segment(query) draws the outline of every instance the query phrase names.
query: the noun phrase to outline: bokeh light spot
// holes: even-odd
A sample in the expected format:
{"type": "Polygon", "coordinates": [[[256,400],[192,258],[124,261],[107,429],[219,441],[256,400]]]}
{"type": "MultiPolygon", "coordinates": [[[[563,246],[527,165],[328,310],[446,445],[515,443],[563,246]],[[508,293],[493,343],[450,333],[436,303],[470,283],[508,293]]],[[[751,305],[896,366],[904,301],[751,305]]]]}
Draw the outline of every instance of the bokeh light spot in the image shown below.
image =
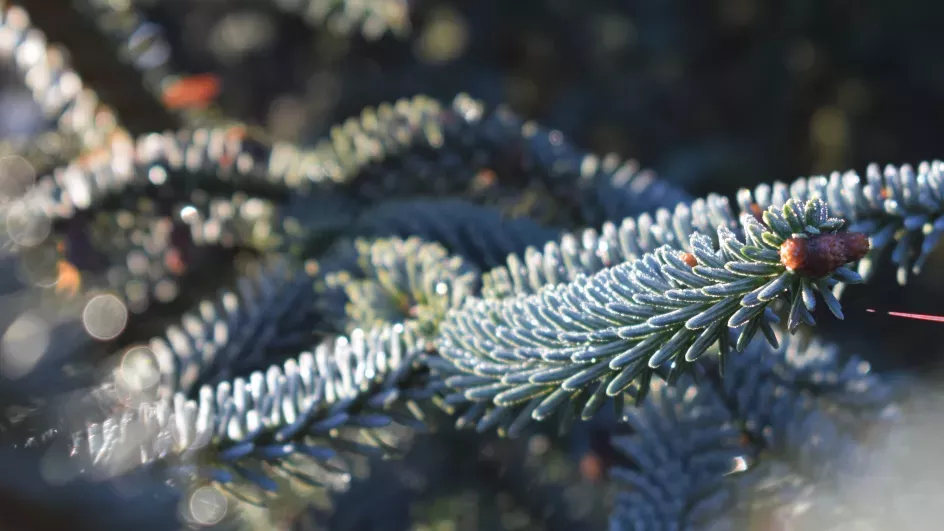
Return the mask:
{"type": "Polygon", "coordinates": [[[35,247],[44,241],[50,234],[52,225],[50,218],[40,210],[31,206],[29,202],[21,200],[17,200],[8,205],[5,210],[3,222],[6,226],[7,234],[12,241],[23,247],[35,247]]]}
{"type": "Polygon", "coordinates": [[[157,387],[160,377],[160,373],[158,361],[154,353],[147,347],[140,346],[129,349],[122,358],[119,368],[119,382],[128,390],[134,393],[138,393],[157,387]]]}
{"type": "Polygon", "coordinates": [[[60,254],[54,246],[48,245],[29,248],[24,252],[20,254],[20,259],[17,264],[16,275],[23,283],[43,288],[51,288],[57,285],[60,279],[60,254]]]}
{"type": "Polygon", "coordinates": [[[459,58],[466,50],[469,40],[469,32],[466,21],[458,11],[446,8],[441,8],[430,13],[429,21],[415,44],[415,54],[420,60],[429,64],[443,64],[459,58]]]}
{"type": "Polygon", "coordinates": [[[189,506],[190,516],[192,520],[204,526],[212,526],[218,523],[225,517],[228,507],[228,503],[225,496],[216,489],[209,486],[205,486],[197,489],[190,497],[189,506]]]}
{"type": "Polygon", "coordinates": [[[39,362],[45,353],[50,343],[50,331],[49,324],[39,316],[31,313],[24,313],[15,320],[7,329],[0,340],[0,371],[6,378],[17,379],[30,373],[39,362]]]}
{"type": "Polygon", "coordinates": [[[0,157],[0,201],[5,201],[18,198],[22,198],[35,184],[36,180],[36,173],[34,168],[25,158],[15,155],[0,157]]]}
{"type": "Polygon", "coordinates": [[[111,294],[101,294],[93,297],[85,305],[82,317],[84,326],[89,335],[99,340],[105,341],[113,339],[122,333],[128,321],[128,310],[124,303],[117,297],[111,294]]]}

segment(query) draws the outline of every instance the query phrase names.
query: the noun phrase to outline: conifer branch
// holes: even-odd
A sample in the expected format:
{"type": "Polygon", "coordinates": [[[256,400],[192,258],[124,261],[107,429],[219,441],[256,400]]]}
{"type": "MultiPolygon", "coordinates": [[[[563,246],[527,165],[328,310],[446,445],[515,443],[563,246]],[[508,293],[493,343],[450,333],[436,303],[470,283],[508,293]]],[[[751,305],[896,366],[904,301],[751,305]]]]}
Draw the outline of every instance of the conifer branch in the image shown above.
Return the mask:
{"type": "Polygon", "coordinates": [[[349,453],[383,456],[395,450],[371,432],[399,422],[420,429],[424,416],[421,404],[428,401],[435,387],[409,383],[423,376],[415,371],[424,347],[411,326],[393,325],[366,331],[358,330],[349,337],[331,338],[297,358],[242,378],[201,387],[195,400],[177,392],[170,400],[147,402],[100,423],[94,423],[72,437],[70,453],[81,470],[94,476],[110,477],[145,467],[186,483],[200,478],[217,482],[242,499],[257,503],[294,481],[337,489],[350,479],[343,457],[349,453]]]}
{"type": "Polygon", "coordinates": [[[156,378],[133,374],[127,367],[121,367],[116,375],[116,386],[123,387],[125,392],[143,393],[156,398],[168,398],[179,392],[190,397],[205,384],[213,385],[272,365],[272,358],[293,356],[311,344],[314,339],[313,330],[318,317],[314,309],[313,278],[304,271],[283,260],[268,265],[256,275],[240,277],[234,290],[223,291],[216,299],[202,301],[193,312],[185,314],[179,325],[169,326],[164,335],[149,340],[148,347],[158,361],[156,378]],[[128,386],[136,379],[138,385],[128,386]]]}
{"type": "Polygon", "coordinates": [[[695,387],[687,379],[676,386],[658,385],[650,399],[625,419],[634,434],[614,437],[613,445],[628,461],[626,465],[613,468],[609,473],[620,489],[615,499],[609,527],[610,531],[625,531],[651,529],[709,529],[714,530],[737,529],[736,522],[728,513],[735,504],[730,486],[725,483],[725,476],[739,468],[748,458],[748,451],[742,443],[741,434],[724,405],[716,394],[695,387]]]}
{"type": "Polygon", "coordinates": [[[270,172],[268,168],[270,149],[265,142],[251,136],[240,125],[223,128],[187,130],[143,135],[135,140],[116,140],[107,147],[87,155],[40,178],[36,186],[23,199],[52,221],[72,219],[78,212],[100,207],[132,191],[147,194],[147,190],[164,189],[170,183],[178,197],[188,197],[196,190],[212,191],[223,189],[231,193],[238,190],[272,196],[293,190],[302,192],[304,181],[270,172]]]}
{"type": "Polygon", "coordinates": [[[197,191],[189,202],[182,203],[173,208],[174,220],[188,227],[192,241],[198,246],[217,245],[227,248],[237,247],[262,251],[270,249],[275,246],[275,240],[280,238],[281,229],[278,225],[279,221],[279,207],[276,203],[262,198],[252,197],[240,192],[227,197],[210,197],[197,191]]]}
{"type": "Polygon", "coordinates": [[[460,257],[450,256],[440,244],[426,243],[417,236],[404,240],[395,238],[372,240],[343,241],[333,255],[325,259],[322,276],[316,284],[321,312],[340,329],[349,333],[358,328],[368,329],[386,323],[413,323],[421,334],[428,339],[432,339],[449,309],[456,307],[465,299],[477,291],[478,272],[466,264],[460,257]]]}
{"type": "MultiPolygon", "coordinates": [[[[283,282],[284,269],[270,270],[259,287],[243,286],[241,298],[226,293],[217,304],[203,303],[199,315],[186,316],[181,327],[168,329],[167,337],[149,343],[158,360],[159,378],[151,399],[101,424],[92,424],[76,442],[76,450],[109,468],[160,465],[247,488],[251,485],[274,491],[279,488],[272,478],[292,476],[298,480],[319,483],[339,471],[333,457],[348,452],[385,455],[396,450],[371,432],[398,422],[418,429],[441,384],[428,380],[422,360],[427,354],[429,341],[448,308],[456,306],[470,291],[476,276],[457,258],[448,261],[442,246],[411,240],[357,241],[353,259],[363,280],[344,281],[338,295],[349,297],[349,336],[331,337],[309,352],[246,378],[228,379],[236,374],[259,367],[275,350],[286,351],[306,343],[313,325],[297,320],[305,315],[287,311],[298,306],[297,297],[305,292],[309,277],[302,275],[290,283],[283,282]],[[387,298],[388,304],[362,305],[365,292],[387,298]],[[145,457],[130,464],[122,453],[130,447],[145,457]],[[116,430],[103,442],[98,439],[100,431],[116,430]],[[391,312],[374,317],[376,310],[387,307],[391,312]],[[140,430],[147,432],[143,440],[133,437],[140,430]]],[[[115,387],[131,379],[117,373],[115,387]]],[[[339,307],[328,297],[325,309],[339,307]]],[[[300,306],[315,308],[311,302],[300,306]]]]}
{"type": "MultiPolygon", "coordinates": [[[[235,288],[200,302],[177,322],[168,326],[161,335],[120,349],[110,348],[116,359],[104,370],[72,353],[71,359],[56,360],[61,364],[71,363],[76,366],[70,377],[80,389],[67,393],[51,388],[42,401],[66,412],[60,419],[67,429],[95,422],[133,406],[171,398],[178,392],[190,400],[205,385],[211,385],[266,368],[278,360],[296,355],[315,341],[314,329],[318,320],[313,304],[312,278],[287,260],[275,260],[262,268],[238,279],[235,288]]],[[[82,336],[88,336],[79,320],[74,318],[82,336]]]]}
{"type": "Polygon", "coordinates": [[[422,199],[406,201],[388,201],[365,211],[355,223],[351,232],[360,237],[388,237],[393,236],[401,238],[418,237],[428,242],[440,243],[449,253],[460,256],[467,262],[481,269],[499,266],[511,254],[524,252],[530,245],[541,245],[557,237],[557,231],[544,227],[525,217],[506,218],[498,210],[455,199],[430,200],[422,199]]]}
{"type": "Polygon", "coordinates": [[[95,148],[105,145],[115,138],[126,134],[115,112],[101,101],[99,95],[85,84],[80,76],[69,63],[67,52],[60,46],[50,44],[44,32],[33,26],[28,13],[20,6],[7,0],[0,0],[0,28],[9,33],[7,37],[12,46],[4,49],[0,61],[11,62],[43,113],[55,121],[60,132],[75,136],[85,148],[95,148]],[[26,75],[30,75],[30,82],[25,84],[26,75]]]}
{"type": "Polygon", "coordinates": [[[490,299],[500,299],[514,295],[528,295],[536,293],[544,286],[573,281],[580,275],[592,275],[606,268],[635,260],[663,246],[667,246],[691,253],[690,237],[697,232],[711,237],[716,245],[715,236],[719,228],[724,227],[736,233],[740,231],[736,216],[731,210],[727,199],[711,193],[707,198],[677,204],[673,209],[659,208],[652,214],[644,213],[636,217],[626,217],[618,224],[608,221],[602,224],[601,229],[585,228],[577,232],[565,234],[558,240],[546,243],[540,252],[536,248],[526,249],[522,255],[509,254],[504,265],[492,269],[483,276],[483,296],[490,299]]]}
{"type": "Polygon", "coordinates": [[[502,203],[512,193],[538,198],[531,203],[558,221],[594,224],[602,211],[605,219],[618,219],[657,206],[688,201],[688,196],[640,171],[634,160],[620,165],[610,156],[604,160],[578,151],[556,131],[547,131],[501,107],[487,113],[483,105],[462,94],[447,108],[423,95],[364,110],[359,120],[352,119],[332,129],[331,137],[309,150],[267,140],[263,134],[239,124],[143,135],[133,140],[119,135],[104,148],[45,175],[22,201],[38,214],[53,221],[71,219],[79,212],[103,207],[126,194],[171,190],[179,198],[190,197],[198,189],[212,194],[242,192],[259,197],[280,198],[295,195],[309,198],[313,189],[342,189],[369,203],[396,196],[461,193],[486,203],[502,203]],[[601,196],[600,186],[613,188],[601,196]]]}
{"type": "Polygon", "coordinates": [[[119,295],[133,313],[143,313],[154,300],[166,303],[178,298],[180,281],[189,272],[197,253],[220,248],[238,248],[262,251],[282,247],[291,249],[306,241],[303,234],[280,230],[278,224],[288,225],[292,220],[271,202],[238,193],[229,198],[208,198],[198,192],[193,195],[198,199],[179,203],[167,209],[154,201],[142,200],[121,209],[95,213],[84,230],[69,230],[63,236],[56,235],[35,246],[24,246],[18,253],[24,261],[37,262],[36,270],[45,269],[48,276],[55,280],[54,290],[62,300],[103,290],[119,295]]]}
{"type": "Polygon", "coordinates": [[[684,255],[666,246],[633,262],[612,267],[590,276],[579,276],[573,282],[544,288],[535,295],[497,300],[470,299],[464,306],[451,312],[442,324],[437,345],[444,362],[435,365],[455,392],[446,399],[452,404],[473,403],[471,417],[461,421],[476,423],[479,431],[498,426],[502,431],[517,432],[531,420],[543,420],[563,410],[568,418],[593,416],[607,397],[619,397],[628,392],[640,401],[648,391],[652,375],[667,369],[670,380],[690,370],[692,363],[717,343],[723,360],[732,346],[740,352],[759,330],[772,342],[776,341],[771,324],[778,320],[769,307],[778,298],[790,303],[788,327],[793,332],[803,322],[814,323],[811,313],[817,290],[835,316],[842,318],[841,308],[830,289],[837,282],[859,282],[858,275],[841,266],[864,255],[863,237],[836,234],[843,221],[828,217],[826,203],[816,199],[806,202],[790,201],[780,209],[772,208],[765,213],[766,226],[749,215],[741,216],[746,240],[740,242],[728,228],[718,228],[719,250],[706,235],[694,234],[690,241],[692,252],[684,255]],[[814,270],[789,252],[799,242],[828,242],[835,244],[826,251],[801,255],[824,267],[814,270]],[[728,343],[728,329],[741,329],[733,346],[728,343]]]}
{"type": "MultiPolygon", "coordinates": [[[[921,163],[916,174],[911,166],[887,167],[883,175],[874,163],[867,170],[867,185],[854,172],[834,173],[829,177],[802,178],[789,185],[778,182],[773,185],[761,184],[753,190],[741,189],[738,193],[738,204],[742,213],[749,213],[761,220],[762,211],[770,206],[783,206],[789,199],[804,200],[817,197],[839,205],[832,214],[851,220],[846,231],[863,233],[870,238],[869,253],[859,262],[858,272],[865,280],[869,279],[881,253],[896,241],[891,261],[899,266],[898,279],[904,283],[909,273],[917,274],[944,234],[944,188],[940,167],[944,162],[921,163]]],[[[486,298],[500,299],[510,295],[535,293],[545,286],[572,281],[580,274],[591,275],[605,268],[631,261],[664,245],[690,253],[688,240],[695,231],[713,237],[719,227],[727,227],[740,236],[736,218],[726,198],[710,193],[706,198],[676,205],[674,209],[660,208],[652,215],[645,213],[635,218],[624,218],[621,223],[605,222],[600,229],[586,228],[544,245],[540,252],[537,247],[507,257],[506,263],[487,272],[483,278],[483,293],[486,298]]]]}
{"type": "Polygon", "coordinates": [[[662,528],[741,529],[761,511],[792,505],[806,517],[821,523],[844,504],[840,497],[832,501],[823,496],[860,472],[860,456],[869,449],[870,433],[898,426],[897,389],[870,372],[868,364],[853,356],[842,362],[835,348],[813,343],[804,349],[786,336],[777,349],[754,341],[742,355],[728,357],[723,379],[706,370],[696,382],[687,378],[674,387],[662,384],[643,407],[628,412],[627,420],[634,434],[615,438],[615,445],[631,462],[611,471],[622,486],[611,521],[611,530],[662,528]],[[804,503],[814,504],[812,510],[801,508],[804,503]],[[808,496],[811,488],[819,495],[808,496]]]}
{"type": "Polygon", "coordinates": [[[606,156],[601,160],[589,155],[582,161],[581,170],[584,175],[591,174],[602,170],[593,186],[594,194],[592,200],[593,207],[588,206],[589,213],[585,218],[587,226],[599,226],[606,222],[616,222],[629,216],[652,211],[656,209],[671,209],[679,205],[691,203],[694,199],[682,190],[657,177],[654,171],[640,168],[639,163],[633,160],[620,164],[614,156],[606,156]]]}
{"type": "Polygon", "coordinates": [[[582,152],[566,141],[562,134],[516,116],[507,106],[489,108],[465,94],[460,94],[446,107],[425,96],[365,109],[357,119],[352,118],[331,129],[330,138],[319,143],[312,151],[312,156],[322,161],[319,171],[335,182],[344,183],[369,203],[400,197],[452,195],[460,190],[463,197],[488,205],[505,205],[510,197],[534,197],[527,204],[513,208],[515,214],[525,213],[543,223],[564,225],[575,223],[594,225],[605,219],[617,219],[659,206],[670,206],[690,199],[687,194],[653,178],[651,172],[640,172],[636,161],[621,162],[614,156],[600,157],[582,152]],[[608,183],[611,189],[602,196],[598,189],[608,183]]]}
{"type": "Polygon", "coordinates": [[[757,187],[753,192],[741,190],[738,195],[738,202],[745,211],[783,205],[790,198],[802,200],[818,197],[828,201],[834,214],[849,221],[848,230],[868,234],[871,241],[870,253],[858,264],[858,272],[866,281],[870,278],[879,257],[891,248],[891,261],[898,267],[897,278],[900,284],[905,285],[909,274],[918,274],[944,233],[944,161],[921,162],[916,168],[907,164],[896,167],[888,164],[883,171],[877,163],[867,166],[864,178],[854,171],[799,179],[788,185],[781,182],[757,187]]]}

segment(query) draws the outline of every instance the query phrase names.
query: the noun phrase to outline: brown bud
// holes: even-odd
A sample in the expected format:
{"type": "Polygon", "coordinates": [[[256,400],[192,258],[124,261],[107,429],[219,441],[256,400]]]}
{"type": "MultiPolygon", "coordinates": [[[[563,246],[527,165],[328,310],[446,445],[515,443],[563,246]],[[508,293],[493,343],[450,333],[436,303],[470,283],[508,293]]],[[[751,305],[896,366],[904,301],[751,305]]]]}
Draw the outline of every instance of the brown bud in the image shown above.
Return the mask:
{"type": "Polygon", "coordinates": [[[863,258],[869,250],[869,242],[867,236],[861,233],[840,233],[815,235],[808,238],[790,238],[783,243],[780,248],[781,263],[787,268],[803,275],[817,278],[826,276],[845,264],[863,258]]]}
{"type": "Polygon", "coordinates": [[[844,237],[844,241],[847,251],[848,262],[860,260],[868,254],[870,247],[870,243],[867,235],[860,233],[843,233],[839,235],[844,237]]]}
{"type": "Polygon", "coordinates": [[[693,254],[685,252],[681,253],[681,258],[683,262],[690,267],[696,267],[697,263],[696,259],[693,254]]]}

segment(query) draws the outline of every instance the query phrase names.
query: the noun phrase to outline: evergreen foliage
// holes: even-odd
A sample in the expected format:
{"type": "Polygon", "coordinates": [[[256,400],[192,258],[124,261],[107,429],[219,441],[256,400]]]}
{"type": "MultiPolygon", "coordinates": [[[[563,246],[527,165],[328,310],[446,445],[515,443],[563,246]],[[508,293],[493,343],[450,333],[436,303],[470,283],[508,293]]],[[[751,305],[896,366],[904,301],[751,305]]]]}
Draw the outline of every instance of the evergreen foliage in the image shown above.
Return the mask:
{"type": "MultiPolygon", "coordinates": [[[[104,104],[36,29],[23,9],[0,0],[2,50],[41,107],[82,153],[57,166],[45,165],[34,186],[3,194],[0,227],[11,236],[3,249],[47,285],[17,298],[79,339],[48,349],[56,353],[23,381],[0,391],[3,406],[22,413],[3,420],[0,462],[52,459],[68,485],[139,485],[163,508],[209,485],[245,511],[218,523],[219,528],[274,525],[279,508],[293,506],[293,528],[357,528],[383,516],[329,514],[333,507],[360,511],[388,493],[397,505],[442,501],[441,486],[455,459],[480,464],[517,514],[576,530],[608,521],[611,530],[729,530],[792,524],[798,529],[832,529],[851,519],[887,528],[911,517],[924,498],[905,494],[913,467],[906,450],[927,443],[909,425],[937,403],[911,379],[873,372],[870,364],[830,343],[802,338],[827,313],[842,321],[844,286],[872,281],[877,264],[886,259],[896,266],[899,284],[922,272],[944,235],[944,161],[843,172],[741,188],[732,200],[714,193],[699,199],[632,162],[583,152],[559,133],[462,93],[447,104],[425,94],[374,106],[335,126],[313,147],[274,140],[263,129],[225,117],[217,106],[179,109],[168,96],[183,77],[171,60],[142,61],[148,47],[170,45],[133,1],[119,6],[88,0],[81,10],[130,62],[178,130],[139,132],[104,104]],[[89,340],[76,309],[102,294],[114,295],[132,319],[149,320],[146,337],[89,340]],[[210,256],[236,264],[234,282],[191,305],[181,293],[193,270],[210,256]],[[860,497],[889,501],[858,485],[881,473],[903,502],[863,508],[860,497]],[[543,466],[552,460],[568,461],[568,472],[556,478],[543,466]],[[443,447],[454,448],[439,467],[421,465],[443,447]]],[[[308,0],[267,4],[339,35],[408,37],[409,1],[308,0]]],[[[3,479],[28,499],[40,497],[36,484],[3,479]]],[[[119,514],[101,525],[131,526],[129,514],[119,514]]],[[[58,494],[97,507],[66,486],[58,494]]],[[[45,158],[18,148],[33,161],[45,158]]]]}

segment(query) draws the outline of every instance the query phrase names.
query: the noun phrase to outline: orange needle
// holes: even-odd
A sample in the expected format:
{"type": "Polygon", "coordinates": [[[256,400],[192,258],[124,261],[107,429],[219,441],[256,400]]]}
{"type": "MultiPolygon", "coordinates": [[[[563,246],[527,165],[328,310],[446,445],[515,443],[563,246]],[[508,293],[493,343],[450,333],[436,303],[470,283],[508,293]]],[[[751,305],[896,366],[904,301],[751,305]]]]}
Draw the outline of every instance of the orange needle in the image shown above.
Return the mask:
{"type": "MultiPolygon", "coordinates": [[[[925,314],[894,312],[884,312],[891,316],[935,322],[944,323],[944,316],[938,316],[925,314]]],[[[867,312],[874,313],[877,311],[873,309],[866,309],[867,312]]]]}
{"type": "Polygon", "coordinates": [[[161,96],[163,104],[170,109],[176,110],[190,108],[206,108],[220,93],[220,81],[218,77],[212,74],[201,74],[180,79],[165,88],[161,96]]]}

